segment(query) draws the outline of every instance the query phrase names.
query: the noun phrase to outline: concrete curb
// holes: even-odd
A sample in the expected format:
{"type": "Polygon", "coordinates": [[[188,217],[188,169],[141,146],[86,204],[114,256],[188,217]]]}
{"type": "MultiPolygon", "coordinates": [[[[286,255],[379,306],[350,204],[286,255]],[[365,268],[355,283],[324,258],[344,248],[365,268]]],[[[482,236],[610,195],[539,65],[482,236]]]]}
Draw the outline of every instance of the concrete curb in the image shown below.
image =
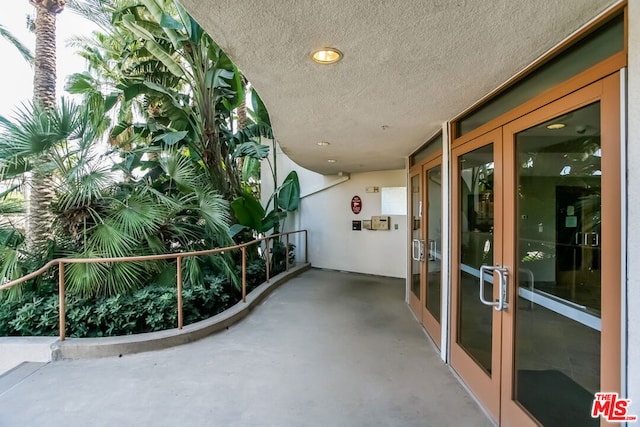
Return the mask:
{"type": "Polygon", "coordinates": [[[32,362],[40,362],[45,363],[51,361],[51,346],[59,340],[56,336],[35,337],[0,337],[0,379],[5,374],[25,361],[32,362]]]}
{"type": "Polygon", "coordinates": [[[176,329],[147,333],[113,337],[95,338],[69,338],[64,341],[58,340],[51,345],[51,360],[99,358],[157,350],[193,342],[229,327],[242,319],[274,290],[284,283],[312,267],[308,262],[290,269],[271,278],[269,283],[263,283],[253,290],[246,298],[246,303],[240,302],[225,311],[205,320],[190,325],[184,326],[182,330],[176,329]]]}

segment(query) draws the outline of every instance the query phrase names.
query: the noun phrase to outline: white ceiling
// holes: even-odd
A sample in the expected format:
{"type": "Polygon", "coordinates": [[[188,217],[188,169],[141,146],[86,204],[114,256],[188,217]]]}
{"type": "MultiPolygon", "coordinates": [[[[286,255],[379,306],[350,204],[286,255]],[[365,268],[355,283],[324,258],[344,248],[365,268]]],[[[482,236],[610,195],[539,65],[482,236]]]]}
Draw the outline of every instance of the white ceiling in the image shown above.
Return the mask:
{"type": "Polygon", "coordinates": [[[616,0],[211,0],[181,0],[184,5],[251,81],[269,110],[275,135],[284,152],[299,165],[319,173],[358,172],[405,168],[404,159],[439,130],[443,122],[452,118],[507,80],[602,11],[616,0]],[[311,51],[326,46],[336,47],[344,53],[343,61],[327,67],[310,60],[311,51]],[[332,145],[321,147],[317,143],[326,140],[332,145]]]}

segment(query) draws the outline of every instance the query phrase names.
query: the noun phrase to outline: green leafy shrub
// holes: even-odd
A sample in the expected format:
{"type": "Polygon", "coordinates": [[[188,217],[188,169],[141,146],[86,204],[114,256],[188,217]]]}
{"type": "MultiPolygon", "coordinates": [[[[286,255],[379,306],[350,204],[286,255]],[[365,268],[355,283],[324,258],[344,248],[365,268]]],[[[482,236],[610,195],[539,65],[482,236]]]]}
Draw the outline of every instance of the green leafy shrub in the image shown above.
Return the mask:
{"type": "Polygon", "coordinates": [[[0,307],[0,335],[34,335],[45,336],[56,335],[58,332],[58,300],[57,295],[38,295],[33,292],[29,292],[22,295],[22,298],[8,301],[4,301],[0,307]]]}
{"type": "MultiPolygon", "coordinates": [[[[263,283],[266,277],[266,268],[265,261],[261,259],[256,259],[247,261],[246,273],[247,289],[247,293],[254,289],[262,283],[263,283]]],[[[239,274],[241,274],[241,270],[239,270],[239,274]]]]}
{"type": "Polygon", "coordinates": [[[295,259],[294,251],[295,249],[295,245],[290,243],[287,249],[285,249],[285,243],[279,240],[273,241],[273,245],[270,249],[271,255],[271,271],[273,275],[280,273],[286,270],[287,258],[290,266],[293,266],[295,259]]]}
{"type": "MultiPolygon", "coordinates": [[[[68,337],[96,337],[124,335],[170,329],[177,327],[177,304],[176,287],[170,288],[155,285],[150,285],[127,295],[85,299],[67,295],[66,300],[66,332],[68,337]]],[[[3,301],[0,307],[0,336],[54,336],[58,334],[59,299],[56,293],[47,294],[27,292],[19,299],[3,301]]],[[[184,325],[208,318],[226,309],[235,301],[231,295],[233,291],[228,282],[220,277],[209,276],[202,283],[191,285],[183,290],[184,325]]]]}

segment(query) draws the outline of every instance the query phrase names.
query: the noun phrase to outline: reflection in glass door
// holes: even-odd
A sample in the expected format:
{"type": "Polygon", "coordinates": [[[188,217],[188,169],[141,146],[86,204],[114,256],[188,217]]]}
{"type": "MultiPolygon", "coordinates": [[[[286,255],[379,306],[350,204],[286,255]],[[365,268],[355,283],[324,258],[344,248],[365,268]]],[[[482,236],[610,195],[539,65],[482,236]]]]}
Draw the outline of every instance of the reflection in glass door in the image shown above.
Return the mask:
{"type": "Polygon", "coordinates": [[[594,394],[600,390],[601,269],[602,169],[601,160],[600,103],[595,103],[515,134],[517,173],[517,266],[518,270],[515,340],[514,399],[544,425],[580,426],[599,425],[599,420],[589,417],[594,394]]]}
{"type": "Polygon", "coordinates": [[[423,168],[424,185],[425,193],[423,197],[426,205],[425,219],[426,235],[426,268],[422,304],[421,320],[425,328],[437,346],[440,347],[441,337],[441,323],[440,319],[441,301],[442,231],[442,181],[441,158],[426,163],[423,168]]]}
{"type": "Polygon", "coordinates": [[[424,256],[424,242],[422,234],[422,220],[421,175],[419,174],[412,175],[410,179],[411,191],[410,195],[411,199],[411,270],[409,303],[412,309],[419,319],[421,315],[421,287],[423,272],[424,256]]]}
{"type": "MultiPolygon", "coordinates": [[[[459,206],[461,243],[460,248],[460,284],[458,294],[459,318],[457,340],[460,345],[487,373],[491,375],[492,361],[492,311],[479,300],[478,293],[481,265],[493,266],[494,192],[494,176],[493,143],[465,154],[460,157],[460,195],[459,206]]],[[[493,277],[488,275],[484,279],[484,300],[493,301],[493,277]]]]}
{"type": "Polygon", "coordinates": [[[441,299],[442,235],[442,177],[441,164],[430,169],[426,172],[428,207],[428,262],[426,286],[426,296],[425,307],[427,311],[439,325],[440,321],[441,299]]]}
{"type": "Polygon", "coordinates": [[[500,361],[501,313],[490,306],[498,297],[498,275],[483,271],[488,267],[492,268],[500,261],[501,247],[496,245],[501,242],[501,185],[502,167],[499,156],[502,145],[502,133],[500,128],[455,148],[452,152],[453,191],[452,210],[453,237],[452,242],[452,269],[451,364],[495,420],[499,420],[500,388],[500,361]]]}
{"type": "Polygon", "coordinates": [[[433,340],[436,345],[440,346],[442,332],[440,320],[441,302],[442,230],[442,184],[441,157],[437,151],[432,157],[416,167],[410,176],[411,190],[410,194],[412,215],[411,226],[411,274],[409,300],[412,310],[433,340]]]}

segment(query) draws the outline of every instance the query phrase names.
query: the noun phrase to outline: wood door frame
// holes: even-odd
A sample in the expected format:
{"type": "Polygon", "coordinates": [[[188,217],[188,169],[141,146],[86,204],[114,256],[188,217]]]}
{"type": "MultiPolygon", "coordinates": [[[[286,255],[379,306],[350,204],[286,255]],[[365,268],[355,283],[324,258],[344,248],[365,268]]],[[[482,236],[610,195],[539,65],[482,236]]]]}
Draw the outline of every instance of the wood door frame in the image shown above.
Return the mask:
{"type": "MultiPolygon", "coordinates": [[[[503,137],[503,157],[510,170],[505,171],[504,204],[505,213],[503,226],[505,235],[516,235],[516,158],[514,138],[516,133],[595,102],[601,102],[601,112],[602,188],[602,273],[601,310],[602,314],[600,375],[601,379],[601,391],[620,392],[621,384],[621,274],[620,270],[621,246],[617,243],[621,235],[620,124],[620,73],[616,73],[586,87],[526,115],[504,126],[503,137]]],[[[510,309],[502,315],[503,350],[501,409],[500,422],[506,425],[538,425],[523,407],[513,400],[513,379],[515,364],[515,311],[510,309]]],[[[515,238],[505,243],[503,257],[512,277],[516,277],[517,251],[515,238]]],[[[509,307],[516,307],[515,281],[511,282],[509,292],[509,307]]],[[[601,420],[603,426],[608,424],[601,420]]]]}
{"type": "MultiPolygon", "coordinates": [[[[422,278],[421,291],[421,321],[427,332],[438,348],[441,348],[441,337],[442,339],[441,321],[438,321],[425,306],[427,297],[428,273],[429,275],[428,262],[428,257],[424,265],[424,274],[422,278]]],[[[429,192],[426,184],[428,176],[428,171],[438,166],[442,167],[442,156],[440,155],[422,164],[422,169],[421,174],[422,180],[421,185],[422,193],[423,211],[424,231],[423,235],[427,244],[429,239],[429,214],[430,210],[429,201],[429,192]]],[[[443,284],[441,273],[440,284],[441,289],[439,305],[442,306],[443,284]]],[[[441,201],[443,198],[441,194],[441,201]]]]}
{"type": "MultiPolygon", "coordinates": [[[[409,278],[408,302],[411,309],[416,318],[425,329],[430,337],[439,349],[441,347],[442,335],[441,322],[438,322],[425,307],[428,269],[428,263],[426,260],[420,264],[420,296],[416,297],[412,290],[412,277],[409,278]]],[[[419,198],[422,204],[420,239],[426,242],[428,241],[428,211],[429,207],[427,196],[428,193],[425,187],[426,177],[428,170],[436,166],[442,166],[442,150],[437,150],[410,168],[409,173],[409,186],[415,176],[419,176],[419,183],[420,187],[419,198]]],[[[409,254],[412,250],[413,230],[413,213],[411,211],[409,229],[409,254]]],[[[409,262],[410,277],[413,271],[413,259],[411,255],[409,262]]],[[[442,307],[443,284],[441,276],[441,299],[440,304],[442,307]]],[[[413,198],[412,188],[410,193],[413,198]]],[[[409,205],[413,210],[413,204],[409,205]]]]}
{"type": "MultiPolygon", "coordinates": [[[[495,195],[502,195],[502,167],[500,157],[502,150],[502,127],[497,128],[453,149],[451,157],[451,207],[452,240],[451,249],[451,300],[450,331],[451,365],[465,383],[495,421],[499,420],[500,408],[501,330],[502,326],[501,313],[488,306],[485,308],[492,311],[492,372],[490,377],[458,343],[458,325],[460,278],[460,256],[461,232],[459,227],[460,223],[460,164],[457,157],[489,144],[493,144],[494,162],[494,263],[501,263],[502,221],[502,200],[495,195]]],[[[494,300],[498,298],[499,286],[493,286],[494,300]]]]}
{"type": "MultiPolygon", "coordinates": [[[[413,292],[413,257],[412,248],[414,236],[413,235],[414,218],[413,213],[413,190],[411,187],[409,193],[412,197],[409,205],[411,209],[410,215],[409,233],[409,273],[408,302],[412,311],[418,320],[421,320],[421,307],[423,283],[425,279],[425,263],[420,261],[420,284],[419,289],[420,295],[416,296],[413,292]]],[[[423,194],[424,192],[422,178],[422,165],[412,167],[409,173],[409,186],[412,186],[412,179],[417,176],[420,187],[418,198],[420,203],[423,203],[420,218],[420,232],[419,239],[424,240],[425,233],[424,226],[424,211],[423,194]]]]}

